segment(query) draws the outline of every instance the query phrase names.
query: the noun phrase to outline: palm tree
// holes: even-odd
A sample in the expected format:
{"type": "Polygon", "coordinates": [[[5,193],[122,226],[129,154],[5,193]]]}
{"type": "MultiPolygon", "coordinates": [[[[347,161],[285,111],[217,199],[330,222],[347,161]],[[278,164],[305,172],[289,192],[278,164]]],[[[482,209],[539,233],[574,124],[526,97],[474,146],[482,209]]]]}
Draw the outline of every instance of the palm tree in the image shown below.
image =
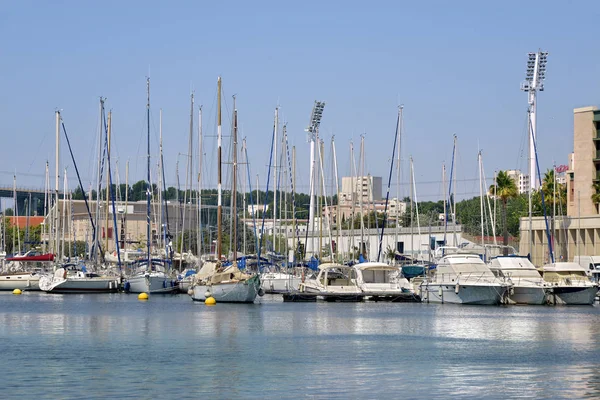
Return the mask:
{"type": "Polygon", "coordinates": [[[506,171],[499,171],[497,175],[496,174],[495,184],[491,186],[489,191],[490,195],[495,196],[501,200],[503,215],[502,213],[503,227],[503,245],[508,247],[508,236],[507,213],[507,207],[508,199],[513,198],[518,196],[518,191],[516,183],[507,173],[506,171]]]}
{"type": "Polygon", "coordinates": [[[598,204],[600,204],[600,183],[594,183],[592,186],[594,192],[591,197],[592,202],[598,207],[598,204]]]}

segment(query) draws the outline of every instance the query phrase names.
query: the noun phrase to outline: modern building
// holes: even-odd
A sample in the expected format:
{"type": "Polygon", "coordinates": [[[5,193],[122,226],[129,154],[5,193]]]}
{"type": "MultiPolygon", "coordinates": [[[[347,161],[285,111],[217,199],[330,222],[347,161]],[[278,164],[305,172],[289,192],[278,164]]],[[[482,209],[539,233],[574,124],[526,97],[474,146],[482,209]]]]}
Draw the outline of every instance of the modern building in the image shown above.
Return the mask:
{"type": "Polygon", "coordinates": [[[340,195],[340,204],[346,204],[354,202],[356,203],[360,202],[362,196],[362,202],[371,202],[383,199],[382,198],[382,177],[367,176],[357,177],[342,177],[342,189],[340,195]]]}
{"type": "Polygon", "coordinates": [[[528,193],[529,187],[529,176],[523,173],[519,170],[507,170],[506,172],[508,176],[514,180],[517,186],[519,194],[528,193]]]}

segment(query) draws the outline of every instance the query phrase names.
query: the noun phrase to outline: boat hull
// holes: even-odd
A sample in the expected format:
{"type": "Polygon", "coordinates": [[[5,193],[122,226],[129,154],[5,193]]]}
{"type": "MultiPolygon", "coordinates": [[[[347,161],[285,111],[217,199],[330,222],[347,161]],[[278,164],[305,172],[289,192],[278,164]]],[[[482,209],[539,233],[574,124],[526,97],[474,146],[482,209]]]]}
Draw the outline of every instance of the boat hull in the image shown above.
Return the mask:
{"type": "Polygon", "coordinates": [[[40,291],[39,282],[40,276],[36,274],[28,273],[16,273],[10,274],[0,275],[0,291],[5,291],[3,290],[11,291],[15,289],[25,290],[40,291]]]}
{"type": "Polygon", "coordinates": [[[546,303],[546,293],[544,288],[537,286],[533,287],[527,286],[515,286],[511,289],[511,293],[508,298],[510,304],[542,305],[546,303]]]}
{"type": "Polygon", "coordinates": [[[70,278],[58,280],[56,278],[47,280],[45,277],[40,280],[40,289],[48,293],[65,294],[106,293],[117,292],[119,287],[118,278],[105,278],[101,277],[87,278],[70,278]]]}
{"type": "Polygon", "coordinates": [[[561,286],[557,287],[552,287],[547,296],[548,303],[551,304],[576,305],[591,305],[594,303],[598,288],[595,286],[576,287],[578,286],[561,286]]]}
{"type": "Polygon", "coordinates": [[[166,294],[178,292],[178,288],[176,281],[164,274],[159,273],[157,274],[153,274],[137,275],[130,278],[126,281],[126,291],[133,293],[166,294]]]}
{"type": "Polygon", "coordinates": [[[253,303],[259,292],[260,286],[260,279],[256,275],[246,281],[240,281],[224,282],[212,285],[197,284],[193,286],[193,292],[191,297],[195,301],[206,301],[206,292],[210,292],[211,296],[215,299],[217,303],[221,302],[230,303],[253,303]]]}
{"type": "Polygon", "coordinates": [[[507,291],[507,287],[496,285],[456,285],[434,284],[422,284],[422,295],[423,301],[431,303],[469,304],[476,305],[497,305],[502,303],[507,291]]]}
{"type": "Polygon", "coordinates": [[[298,290],[299,286],[301,282],[301,278],[296,276],[283,274],[279,275],[266,274],[261,277],[262,286],[261,286],[265,293],[270,294],[282,293],[292,291],[298,290]]]}

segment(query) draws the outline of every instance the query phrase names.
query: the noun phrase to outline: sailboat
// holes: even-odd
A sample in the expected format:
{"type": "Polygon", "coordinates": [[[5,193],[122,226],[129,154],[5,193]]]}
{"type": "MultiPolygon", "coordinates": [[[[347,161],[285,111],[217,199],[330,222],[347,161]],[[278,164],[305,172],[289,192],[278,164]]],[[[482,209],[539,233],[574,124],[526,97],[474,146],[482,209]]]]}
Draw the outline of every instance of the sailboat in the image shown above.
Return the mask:
{"type": "Polygon", "coordinates": [[[222,141],[221,122],[221,79],[219,76],[218,81],[218,126],[217,130],[218,142],[218,181],[217,236],[217,260],[205,262],[199,272],[195,275],[191,290],[191,296],[194,301],[203,301],[212,296],[217,302],[246,303],[253,303],[260,290],[260,277],[256,274],[248,274],[240,270],[237,265],[237,217],[235,200],[236,196],[237,152],[237,110],[234,103],[233,128],[233,184],[232,197],[234,201],[231,222],[233,226],[233,261],[229,266],[224,265],[221,258],[222,254],[222,189],[221,180],[222,152],[221,145],[222,141]]]}
{"type": "Polygon", "coordinates": [[[138,260],[135,266],[134,273],[128,278],[125,284],[125,290],[132,293],[172,293],[177,291],[178,289],[175,279],[172,279],[167,272],[167,267],[163,259],[152,259],[151,244],[151,194],[150,171],[150,84],[149,78],[147,80],[147,181],[147,189],[146,193],[147,201],[147,233],[146,237],[147,243],[147,259],[138,260]]]}

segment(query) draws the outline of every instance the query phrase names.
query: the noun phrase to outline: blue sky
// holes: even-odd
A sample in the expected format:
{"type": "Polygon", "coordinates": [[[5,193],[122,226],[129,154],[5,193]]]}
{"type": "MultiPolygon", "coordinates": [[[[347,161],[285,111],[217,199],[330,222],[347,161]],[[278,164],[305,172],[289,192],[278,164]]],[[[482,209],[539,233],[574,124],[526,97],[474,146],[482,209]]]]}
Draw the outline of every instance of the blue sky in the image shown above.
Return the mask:
{"type": "MultiPolygon", "coordinates": [[[[54,159],[54,109],[61,108],[84,179],[89,182],[94,175],[99,95],[107,98],[107,107],[113,110],[114,158],[119,160],[120,178],[124,182],[125,160],[130,159],[130,182],[145,178],[144,159],[145,78],[150,73],[152,89],[153,149],[157,151],[158,111],[162,107],[167,182],[175,184],[175,160],[180,159],[180,180],[184,181],[185,160],[178,153],[186,153],[189,124],[189,94],[193,88],[198,105],[203,103],[207,186],[215,184],[214,152],[216,79],[222,75],[227,112],[231,111],[231,94],[236,94],[242,136],[247,136],[252,175],[260,174],[263,187],[275,106],[280,104],[282,119],[287,120],[290,143],[298,147],[299,191],[307,191],[308,146],[304,132],[314,99],[327,101],[321,129],[328,150],[331,136],[335,135],[340,175],[350,174],[349,143],[352,138],[357,149],[362,132],[366,134],[366,165],[369,173],[387,178],[398,104],[404,104],[405,126],[402,155],[405,172],[409,155],[413,155],[419,200],[441,199],[441,164],[450,162],[453,133],[459,136],[457,171],[459,196],[477,195],[477,149],[483,149],[486,176],[498,169],[526,168],[526,123],[527,95],[518,89],[524,77],[527,53],[541,48],[550,52],[545,90],[538,98],[539,155],[542,168],[565,163],[572,148],[572,109],[598,103],[600,55],[597,50],[599,9],[593,1],[456,1],[402,2],[398,1],[208,2],[105,1],[101,2],[59,1],[50,2],[4,1],[0,19],[0,112],[5,149],[0,166],[0,184],[11,183],[14,170],[21,185],[43,187],[44,161],[54,159]]],[[[73,167],[69,167],[70,186],[75,186],[73,167]]],[[[229,116],[224,117],[224,133],[229,131],[229,116]]],[[[71,164],[63,151],[63,165],[71,164]]]]}

